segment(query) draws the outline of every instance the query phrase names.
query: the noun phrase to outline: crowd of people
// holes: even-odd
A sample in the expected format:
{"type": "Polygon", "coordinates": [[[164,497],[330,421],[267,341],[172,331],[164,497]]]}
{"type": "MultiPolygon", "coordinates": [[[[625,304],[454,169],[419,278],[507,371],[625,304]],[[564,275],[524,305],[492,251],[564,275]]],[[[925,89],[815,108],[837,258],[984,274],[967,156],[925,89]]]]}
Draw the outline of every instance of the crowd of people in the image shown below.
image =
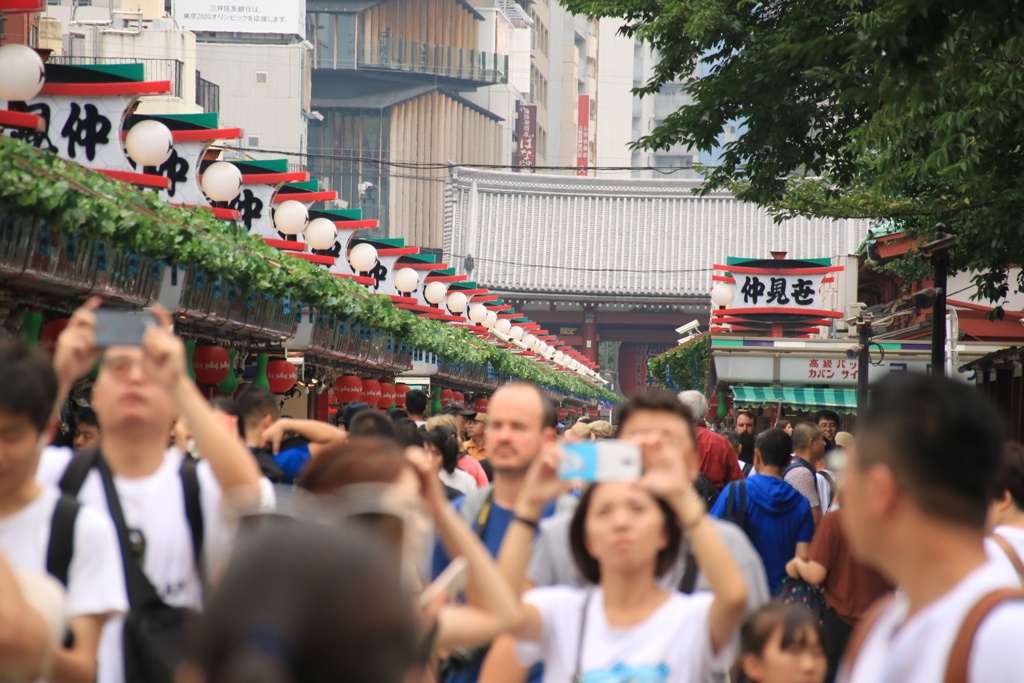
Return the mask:
{"type": "Polygon", "coordinates": [[[733,430],[709,429],[707,399],[699,392],[642,391],[624,400],[612,423],[582,420],[564,430],[544,391],[516,381],[496,390],[484,415],[455,403],[430,416],[425,392],[409,391],[404,410],[387,414],[349,403],[338,425],[283,416],[276,396],[251,386],[233,400],[208,402],[188,376],[185,350],[164,310],[139,347],[96,348],[94,299],[76,312],[58,340],[53,360],[13,344],[0,349],[0,681],[207,683],[318,681],[488,683],[699,683],[728,680],[758,683],[1024,681],[1014,646],[1024,632],[1024,447],[1011,442],[996,409],[970,386],[940,377],[907,374],[879,380],[853,434],[839,431],[840,417],[831,411],[757,431],[758,415],[740,410],[733,430]],[[639,479],[566,482],[558,475],[566,444],[611,438],[634,444],[643,465],[639,479]],[[95,366],[89,409],[77,405],[72,446],[56,446],[59,419],[69,414],[67,397],[95,366]]]}

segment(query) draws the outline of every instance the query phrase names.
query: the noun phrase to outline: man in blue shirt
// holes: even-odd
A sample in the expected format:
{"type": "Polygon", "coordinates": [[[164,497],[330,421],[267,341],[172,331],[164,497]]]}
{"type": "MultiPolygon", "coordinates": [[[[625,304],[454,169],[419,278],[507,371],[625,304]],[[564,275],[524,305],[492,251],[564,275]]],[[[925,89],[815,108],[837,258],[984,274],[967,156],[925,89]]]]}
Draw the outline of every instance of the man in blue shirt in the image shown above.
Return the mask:
{"type": "Polygon", "coordinates": [[[347,439],[347,432],[320,421],[281,417],[277,397],[262,387],[250,386],[236,400],[234,410],[239,420],[239,429],[245,442],[259,462],[265,476],[274,481],[275,477],[267,470],[265,461],[269,456],[282,473],[275,478],[284,483],[292,483],[310,459],[315,458],[329,449],[343,445],[347,439]]]}
{"type": "MultiPolygon", "coordinates": [[[[514,516],[513,511],[528,468],[545,446],[555,439],[557,417],[554,407],[535,385],[523,382],[514,382],[499,389],[491,399],[488,412],[490,422],[486,437],[486,447],[494,472],[493,484],[455,501],[454,505],[479,536],[486,547],[496,557],[508,527],[514,516]]],[[[476,683],[486,651],[455,653],[449,661],[444,683],[476,683]]],[[[432,563],[432,573],[435,578],[450,562],[439,543],[435,548],[432,563]]],[[[550,516],[555,509],[551,504],[543,516],[550,516]]]]}
{"type": "Polygon", "coordinates": [[[795,556],[806,559],[815,528],[813,517],[808,499],[782,478],[782,473],[790,462],[793,442],[787,433],[779,429],[769,429],[757,436],[754,451],[754,465],[757,473],[742,481],[730,483],[722,492],[711,511],[713,516],[737,522],[746,532],[763,560],[771,593],[778,593],[782,580],[786,577],[786,563],[795,556]],[[745,497],[745,509],[726,514],[731,501],[735,509],[745,497]]]}

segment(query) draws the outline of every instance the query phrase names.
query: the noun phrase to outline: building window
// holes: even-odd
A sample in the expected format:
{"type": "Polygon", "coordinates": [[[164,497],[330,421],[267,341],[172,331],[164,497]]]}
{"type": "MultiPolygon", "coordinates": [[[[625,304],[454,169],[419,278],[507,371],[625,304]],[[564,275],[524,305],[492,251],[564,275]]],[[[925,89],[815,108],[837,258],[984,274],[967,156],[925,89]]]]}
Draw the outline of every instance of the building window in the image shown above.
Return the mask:
{"type": "Polygon", "coordinates": [[[260,135],[248,135],[247,138],[247,146],[251,148],[258,148],[260,145],[260,135]]]}
{"type": "Polygon", "coordinates": [[[267,71],[255,71],[255,85],[267,85],[269,80],[269,75],[267,71]]]}

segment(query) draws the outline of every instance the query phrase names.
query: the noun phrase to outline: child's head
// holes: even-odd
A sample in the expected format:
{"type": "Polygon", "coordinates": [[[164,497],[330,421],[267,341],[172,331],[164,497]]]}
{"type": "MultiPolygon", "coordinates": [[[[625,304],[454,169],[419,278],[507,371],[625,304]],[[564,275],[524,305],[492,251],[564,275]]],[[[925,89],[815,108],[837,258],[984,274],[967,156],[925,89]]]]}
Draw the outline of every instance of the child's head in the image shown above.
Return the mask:
{"type": "Polygon", "coordinates": [[[7,341],[0,346],[0,445],[0,458],[5,474],[0,479],[0,497],[14,494],[27,482],[33,482],[41,448],[53,437],[56,425],[53,412],[58,390],[57,380],[49,360],[40,352],[26,350],[7,341]]]}
{"type": "Polygon", "coordinates": [[[823,635],[819,623],[812,613],[804,606],[772,601],[748,617],[742,626],[740,640],[740,650],[733,674],[733,680],[739,683],[820,683],[824,680],[826,669],[823,635]]]}

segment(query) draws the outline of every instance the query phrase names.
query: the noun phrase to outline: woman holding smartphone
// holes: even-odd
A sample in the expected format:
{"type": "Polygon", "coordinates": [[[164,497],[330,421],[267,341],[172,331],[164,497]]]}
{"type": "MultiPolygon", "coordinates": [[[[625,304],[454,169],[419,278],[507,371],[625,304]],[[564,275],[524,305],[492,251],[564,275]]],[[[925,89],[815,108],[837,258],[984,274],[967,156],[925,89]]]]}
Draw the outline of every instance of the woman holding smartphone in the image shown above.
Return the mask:
{"type": "MultiPolygon", "coordinates": [[[[609,681],[637,681],[641,683],[701,683],[711,671],[726,672],[733,661],[735,635],[744,612],[746,593],[744,581],[728,550],[707,517],[705,506],[692,488],[684,460],[659,434],[641,437],[644,474],[637,482],[593,484],[582,496],[571,525],[571,549],[580,572],[594,585],[584,588],[553,586],[528,590],[522,597],[519,623],[511,632],[517,638],[516,655],[521,665],[545,663],[544,683],[603,683],[609,681]],[[655,580],[675,562],[683,533],[687,534],[694,556],[711,584],[712,592],[689,595],[662,590],[655,580]]],[[[536,460],[527,475],[498,563],[515,591],[521,590],[536,522],[545,503],[573,484],[558,480],[559,450],[553,449],[536,460]]]]}

